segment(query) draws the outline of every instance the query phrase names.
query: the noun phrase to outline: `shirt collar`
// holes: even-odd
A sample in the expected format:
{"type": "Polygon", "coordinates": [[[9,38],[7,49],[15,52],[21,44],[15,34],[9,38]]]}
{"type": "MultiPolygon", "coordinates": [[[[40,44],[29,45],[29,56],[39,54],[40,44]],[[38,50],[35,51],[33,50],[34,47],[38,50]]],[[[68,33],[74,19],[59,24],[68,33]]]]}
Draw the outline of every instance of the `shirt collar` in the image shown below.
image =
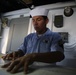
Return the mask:
{"type": "Polygon", "coordinates": [[[51,32],[51,31],[48,27],[47,30],[43,35],[44,36],[52,33],[51,32]]]}
{"type": "MultiPolygon", "coordinates": [[[[47,27],[47,31],[45,33],[40,36],[40,37],[45,36],[49,34],[51,34],[52,31],[48,28],[47,27]]],[[[35,33],[35,37],[38,38],[39,38],[37,34],[38,33],[35,33]]]]}

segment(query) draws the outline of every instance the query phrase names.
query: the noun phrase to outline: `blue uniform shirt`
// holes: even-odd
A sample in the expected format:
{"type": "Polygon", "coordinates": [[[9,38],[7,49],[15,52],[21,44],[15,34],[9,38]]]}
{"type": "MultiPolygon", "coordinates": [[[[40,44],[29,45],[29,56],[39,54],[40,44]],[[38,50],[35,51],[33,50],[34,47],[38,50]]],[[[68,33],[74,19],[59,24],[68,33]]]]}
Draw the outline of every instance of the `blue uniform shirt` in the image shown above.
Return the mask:
{"type": "Polygon", "coordinates": [[[58,43],[58,42],[61,38],[61,37],[58,33],[50,31],[50,29],[46,29],[48,30],[43,34],[39,36],[35,33],[32,33],[25,37],[23,44],[17,49],[19,49],[23,51],[25,53],[23,54],[34,53],[39,53],[50,52],[59,51],[63,52],[62,46],[61,48],[58,43]]]}

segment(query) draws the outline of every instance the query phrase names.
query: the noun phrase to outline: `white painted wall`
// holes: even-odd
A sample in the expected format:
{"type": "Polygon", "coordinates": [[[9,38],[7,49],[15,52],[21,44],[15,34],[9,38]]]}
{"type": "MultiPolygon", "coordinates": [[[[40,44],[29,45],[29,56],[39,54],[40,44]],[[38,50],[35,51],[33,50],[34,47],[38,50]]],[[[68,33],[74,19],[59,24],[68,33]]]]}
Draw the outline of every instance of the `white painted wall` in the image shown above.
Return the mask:
{"type": "Polygon", "coordinates": [[[59,9],[51,10],[50,11],[48,16],[50,20],[50,22],[48,26],[51,30],[55,32],[68,32],[69,36],[68,34],[68,43],[66,43],[64,44],[64,48],[65,52],[64,50],[65,58],[62,62],[58,63],[59,65],[63,65],[69,67],[76,67],[76,63],[75,65],[76,61],[76,7],[73,8],[74,12],[73,15],[69,17],[66,17],[63,12],[64,12],[64,9],[63,8],[59,9]],[[55,15],[63,15],[63,21],[64,19],[63,26],[62,28],[58,28],[54,26],[54,19],[55,15]],[[49,26],[50,26],[51,27],[49,27],[49,26]]]}
{"type": "Polygon", "coordinates": [[[1,37],[1,42],[0,53],[6,54],[6,52],[8,52],[18,50],[18,48],[23,42],[24,38],[27,34],[28,32],[29,18],[30,17],[22,17],[18,18],[15,18],[10,20],[9,25],[9,27],[5,27],[3,30],[2,39],[1,37]]]}
{"type": "Polygon", "coordinates": [[[6,54],[6,51],[8,42],[9,32],[10,28],[9,27],[5,27],[3,33],[1,40],[1,46],[0,53],[5,54],[6,54]]]}
{"type": "Polygon", "coordinates": [[[9,39],[8,44],[7,51],[11,51],[18,50],[18,47],[23,43],[24,39],[24,38],[27,34],[28,32],[29,18],[30,17],[23,17],[21,18],[16,18],[11,20],[10,25],[9,39]]]}

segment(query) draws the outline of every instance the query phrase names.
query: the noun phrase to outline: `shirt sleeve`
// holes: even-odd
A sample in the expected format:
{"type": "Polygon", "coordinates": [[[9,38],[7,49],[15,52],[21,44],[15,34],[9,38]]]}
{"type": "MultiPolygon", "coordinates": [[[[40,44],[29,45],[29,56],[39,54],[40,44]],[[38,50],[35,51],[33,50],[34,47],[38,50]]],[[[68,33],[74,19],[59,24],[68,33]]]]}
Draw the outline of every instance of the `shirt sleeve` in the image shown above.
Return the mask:
{"type": "Polygon", "coordinates": [[[51,45],[51,49],[52,53],[54,51],[59,51],[63,53],[64,52],[64,48],[62,47],[63,43],[64,42],[61,42],[62,39],[60,35],[59,34],[55,34],[53,37],[52,44],[51,45]]]}
{"type": "Polygon", "coordinates": [[[22,50],[25,55],[26,51],[26,38],[25,38],[23,43],[19,46],[18,50],[22,50]]]}

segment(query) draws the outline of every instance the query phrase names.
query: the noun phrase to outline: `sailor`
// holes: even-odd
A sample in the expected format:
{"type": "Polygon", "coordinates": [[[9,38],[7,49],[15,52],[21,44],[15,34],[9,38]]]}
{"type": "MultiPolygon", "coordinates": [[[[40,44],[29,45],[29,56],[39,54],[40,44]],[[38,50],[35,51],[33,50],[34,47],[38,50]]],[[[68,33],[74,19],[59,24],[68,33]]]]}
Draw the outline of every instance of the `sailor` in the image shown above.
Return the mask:
{"type": "Polygon", "coordinates": [[[23,44],[19,47],[17,51],[10,53],[4,56],[3,57],[4,60],[9,59],[13,60],[12,61],[2,66],[3,68],[7,67],[7,71],[13,73],[19,72],[17,71],[22,67],[24,67],[24,72],[27,73],[28,71],[29,65],[31,65],[35,62],[40,62],[44,63],[55,64],[57,62],[59,62],[63,60],[64,58],[64,49],[62,39],[60,35],[56,32],[52,32],[49,28],[47,28],[48,21],[49,23],[48,14],[49,10],[44,8],[37,7],[35,8],[30,11],[30,16],[31,14],[33,26],[36,32],[32,33],[31,33],[24,38],[23,44]]]}

